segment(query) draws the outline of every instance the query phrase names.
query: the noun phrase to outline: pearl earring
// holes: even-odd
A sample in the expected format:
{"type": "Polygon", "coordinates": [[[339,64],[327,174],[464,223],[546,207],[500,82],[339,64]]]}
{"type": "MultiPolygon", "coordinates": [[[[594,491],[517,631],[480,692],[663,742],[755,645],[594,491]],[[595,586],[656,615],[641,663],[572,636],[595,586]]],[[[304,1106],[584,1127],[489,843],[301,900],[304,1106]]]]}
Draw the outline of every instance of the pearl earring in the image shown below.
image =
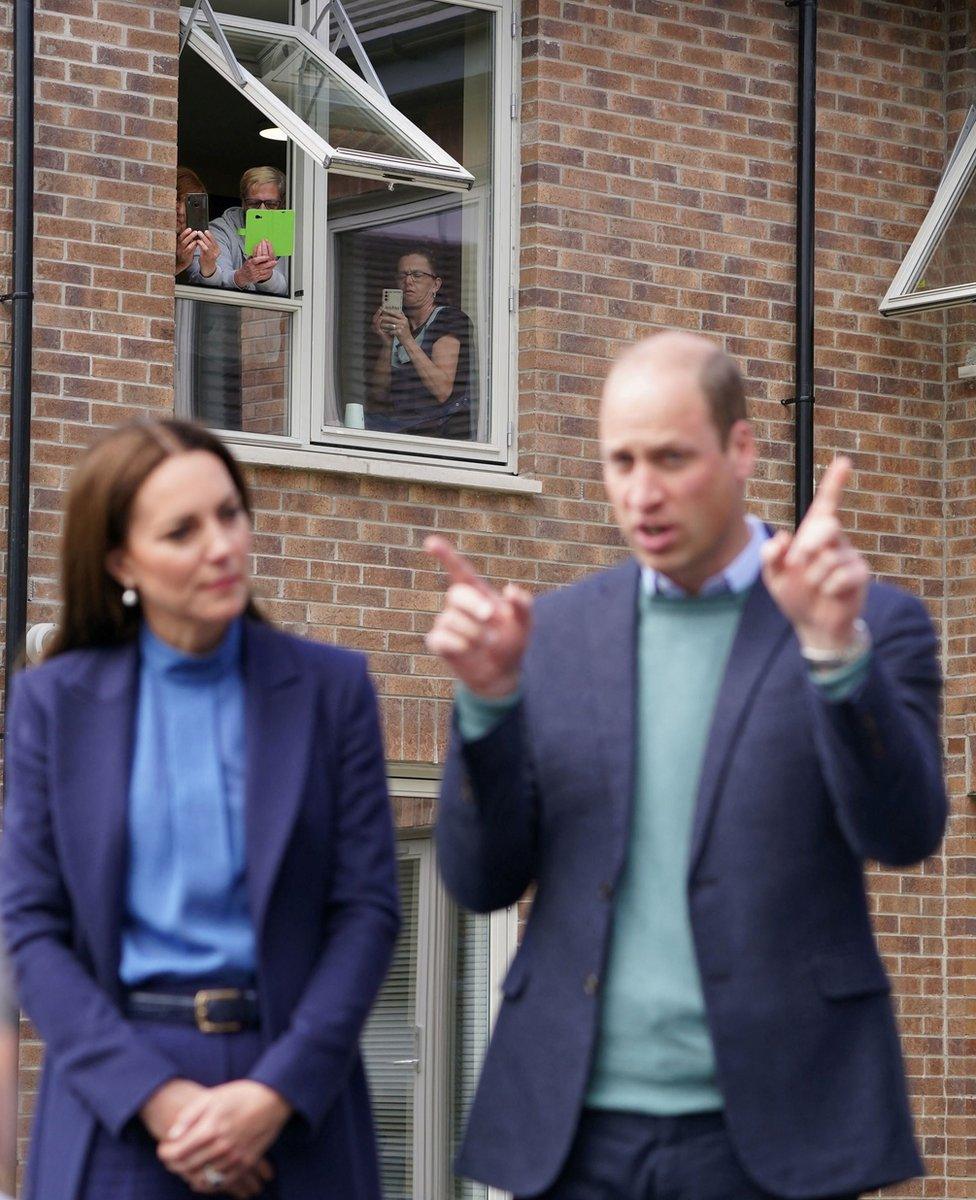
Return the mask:
{"type": "Polygon", "coordinates": [[[128,608],[132,608],[136,607],[139,601],[138,593],[134,587],[127,587],[122,591],[121,601],[123,605],[128,608]]]}

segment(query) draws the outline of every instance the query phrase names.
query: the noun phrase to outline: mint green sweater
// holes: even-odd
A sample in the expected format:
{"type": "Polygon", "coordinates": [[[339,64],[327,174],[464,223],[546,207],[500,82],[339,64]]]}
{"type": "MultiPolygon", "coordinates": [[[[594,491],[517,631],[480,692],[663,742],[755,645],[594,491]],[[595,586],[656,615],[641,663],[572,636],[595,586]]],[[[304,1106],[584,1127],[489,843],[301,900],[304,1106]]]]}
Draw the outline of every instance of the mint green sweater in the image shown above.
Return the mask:
{"type": "Polygon", "coordinates": [[[708,729],[731,644],[748,593],[673,598],[642,593],[638,635],[637,751],[632,823],[627,858],[618,891],[608,965],[605,973],[597,1048],[586,1101],[591,1107],[666,1115],[722,1108],[691,932],[686,887],[693,814],[708,729]]]}

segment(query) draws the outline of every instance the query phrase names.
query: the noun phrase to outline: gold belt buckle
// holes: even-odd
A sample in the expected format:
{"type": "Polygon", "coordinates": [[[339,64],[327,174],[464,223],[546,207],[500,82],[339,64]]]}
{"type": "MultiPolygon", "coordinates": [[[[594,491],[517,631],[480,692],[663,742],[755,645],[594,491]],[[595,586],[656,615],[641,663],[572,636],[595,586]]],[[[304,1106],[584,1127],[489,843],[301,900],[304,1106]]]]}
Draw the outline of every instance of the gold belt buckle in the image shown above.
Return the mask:
{"type": "Polygon", "coordinates": [[[239,1020],[225,1021],[212,1021],[209,1016],[209,1004],[214,1001],[238,999],[241,994],[239,989],[231,988],[224,989],[204,989],[196,992],[194,999],[194,1011],[197,1028],[202,1032],[207,1034],[222,1033],[234,1033],[242,1031],[244,1027],[243,1022],[239,1020]]]}

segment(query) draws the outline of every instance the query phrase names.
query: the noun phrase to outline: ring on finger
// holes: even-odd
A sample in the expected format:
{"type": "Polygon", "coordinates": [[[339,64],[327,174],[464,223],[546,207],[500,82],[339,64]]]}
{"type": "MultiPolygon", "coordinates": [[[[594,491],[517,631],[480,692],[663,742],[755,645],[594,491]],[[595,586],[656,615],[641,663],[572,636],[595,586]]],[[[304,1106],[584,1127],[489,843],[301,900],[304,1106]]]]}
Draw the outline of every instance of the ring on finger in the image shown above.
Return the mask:
{"type": "Polygon", "coordinates": [[[202,1175],[204,1182],[209,1186],[215,1189],[221,1186],[225,1180],[225,1174],[218,1169],[209,1164],[203,1168],[202,1175]]]}

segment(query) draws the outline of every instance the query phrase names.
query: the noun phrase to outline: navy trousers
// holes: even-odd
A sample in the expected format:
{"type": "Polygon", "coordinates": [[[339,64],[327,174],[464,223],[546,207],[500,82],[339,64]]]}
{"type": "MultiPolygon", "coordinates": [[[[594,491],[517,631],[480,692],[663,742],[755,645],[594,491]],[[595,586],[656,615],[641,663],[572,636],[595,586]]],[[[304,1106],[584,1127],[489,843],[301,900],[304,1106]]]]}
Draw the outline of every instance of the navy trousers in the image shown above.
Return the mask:
{"type": "MultiPolygon", "coordinates": [[[[194,1192],[177,1176],[167,1171],[157,1159],[155,1143],[139,1121],[131,1121],[118,1139],[99,1126],[93,1141],[79,1200],[199,1200],[199,1194],[194,1192]]],[[[189,1025],[139,1021],[140,1032],[173,1061],[183,1076],[208,1086],[244,1077],[261,1052],[259,1036],[255,1030],[231,1034],[204,1034],[189,1025]]],[[[261,1193],[261,1200],[281,1200],[274,1182],[261,1193]]]]}
{"type": "MultiPolygon", "coordinates": [[[[553,1187],[531,1200],[777,1200],[756,1185],[745,1174],[734,1153],[720,1113],[693,1114],[687,1116],[663,1117],[585,1109],[567,1163],[553,1187]]],[[[833,1200],[857,1200],[852,1196],[833,1200]]]]}

